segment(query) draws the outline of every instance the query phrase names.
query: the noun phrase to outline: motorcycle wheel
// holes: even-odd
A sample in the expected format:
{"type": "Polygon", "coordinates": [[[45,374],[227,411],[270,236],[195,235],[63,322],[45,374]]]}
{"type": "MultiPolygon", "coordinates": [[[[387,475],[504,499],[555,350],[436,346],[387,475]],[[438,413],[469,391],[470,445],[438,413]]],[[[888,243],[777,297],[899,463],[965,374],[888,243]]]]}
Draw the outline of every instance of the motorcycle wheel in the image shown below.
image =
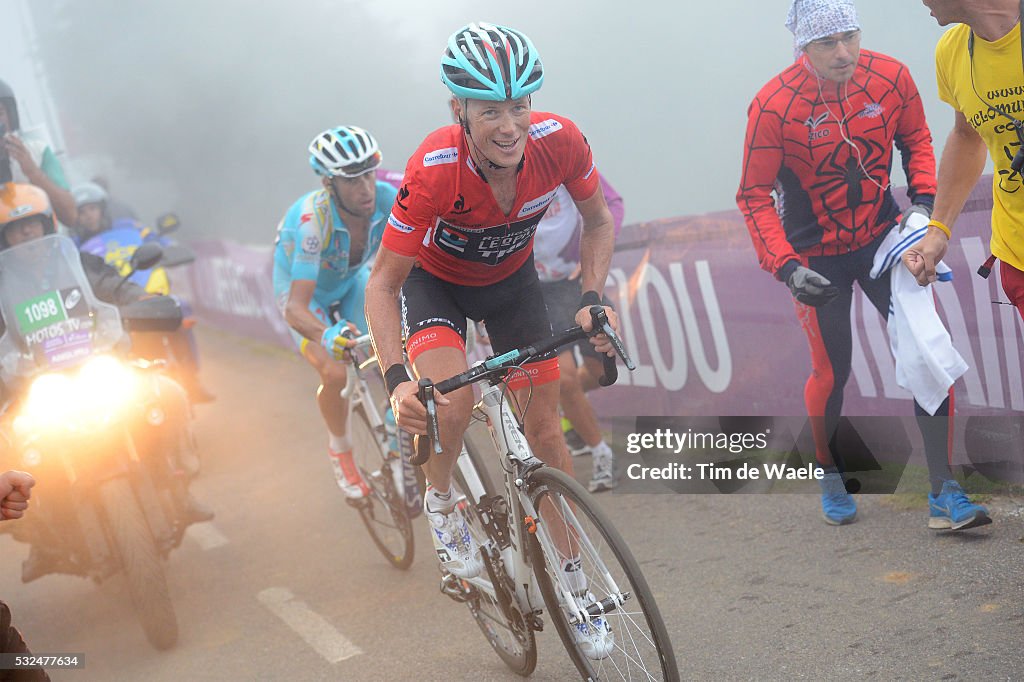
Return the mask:
{"type": "Polygon", "coordinates": [[[129,592],[137,615],[148,640],[156,649],[163,650],[173,647],[178,640],[178,626],[166,579],[164,568],[155,543],[128,480],[122,477],[105,482],[98,490],[108,522],[111,538],[129,586],[129,592]]]}

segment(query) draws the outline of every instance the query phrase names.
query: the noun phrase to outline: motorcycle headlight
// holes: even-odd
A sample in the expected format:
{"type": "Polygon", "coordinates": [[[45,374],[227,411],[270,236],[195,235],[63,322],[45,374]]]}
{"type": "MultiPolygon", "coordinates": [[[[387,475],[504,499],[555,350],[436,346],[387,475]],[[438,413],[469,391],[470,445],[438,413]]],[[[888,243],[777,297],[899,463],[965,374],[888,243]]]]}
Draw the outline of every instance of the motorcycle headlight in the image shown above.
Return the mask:
{"type": "Polygon", "coordinates": [[[74,383],[69,376],[57,373],[39,375],[31,384],[22,414],[28,419],[34,421],[44,419],[51,416],[57,418],[63,417],[73,410],[76,400],[74,383]]]}
{"type": "Polygon", "coordinates": [[[97,356],[90,359],[75,374],[51,373],[38,376],[31,384],[21,414],[23,421],[22,427],[43,428],[55,426],[75,427],[83,426],[112,417],[136,399],[138,392],[138,378],[131,368],[113,357],[97,356]]]}
{"type": "Polygon", "coordinates": [[[123,404],[133,399],[137,391],[137,376],[133,370],[115,358],[108,356],[96,356],[85,363],[80,370],[76,382],[78,392],[92,404],[93,408],[106,412],[120,408],[123,404]]]}

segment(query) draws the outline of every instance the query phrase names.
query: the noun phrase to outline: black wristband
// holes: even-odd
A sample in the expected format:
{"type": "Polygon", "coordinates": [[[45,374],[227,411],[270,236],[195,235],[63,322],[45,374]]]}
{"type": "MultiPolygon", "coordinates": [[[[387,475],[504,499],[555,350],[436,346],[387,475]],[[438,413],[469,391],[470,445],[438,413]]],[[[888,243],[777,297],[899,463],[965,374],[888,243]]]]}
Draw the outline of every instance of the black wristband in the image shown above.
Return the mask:
{"type": "Polygon", "coordinates": [[[404,365],[396,363],[389,367],[386,371],[384,375],[385,382],[389,396],[393,394],[399,384],[412,380],[404,365]]]}
{"type": "Polygon", "coordinates": [[[582,294],[580,302],[580,308],[586,308],[595,305],[602,305],[601,297],[595,290],[588,290],[582,294]]]}

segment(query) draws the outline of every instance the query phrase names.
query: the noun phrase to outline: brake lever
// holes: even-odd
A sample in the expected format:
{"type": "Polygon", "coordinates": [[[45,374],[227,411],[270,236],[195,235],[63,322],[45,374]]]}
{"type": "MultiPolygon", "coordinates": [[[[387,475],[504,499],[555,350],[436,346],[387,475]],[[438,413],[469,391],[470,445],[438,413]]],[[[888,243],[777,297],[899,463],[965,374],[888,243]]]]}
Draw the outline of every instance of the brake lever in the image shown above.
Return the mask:
{"type": "MultiPolygon", "coordinates": [[[[354,393],[356,382],[353,378],[349,378],[341,391],[341,397],[347,399],[354,393]]],[[[342,331],[341,336],[351,341],[356,335],[349,327],[342,331]]],[[[358,362],[352,362],[348,370],[358,373],[358,362]]],[[[346,348],[344,352],[346,357],[352,359],[352,348],[346,348]]]]}
{"type": "Polygon", "coordinates": [[[627,368],[631,371],[635,370],[636,366],[625,349],[620,337],[611,326],[603,307],[595,305],[590,308],[591,319],[594,329],[600,329],[601,333],[607,335],[616,353],[623,361],[627,368]]]}
{"type": "Polygon", "coordinates": [[[418,381],[419,388],[418,397],[427,409],[427,436],[415,435],[414,440],[415,454],[408,460],[414,465],[419,466],[423,464],[430,458],[431,454],[439,455],[442,451],[440,444],[436,405],[434,397],[434,383],[429,379],[423,378],[418,381]]]}

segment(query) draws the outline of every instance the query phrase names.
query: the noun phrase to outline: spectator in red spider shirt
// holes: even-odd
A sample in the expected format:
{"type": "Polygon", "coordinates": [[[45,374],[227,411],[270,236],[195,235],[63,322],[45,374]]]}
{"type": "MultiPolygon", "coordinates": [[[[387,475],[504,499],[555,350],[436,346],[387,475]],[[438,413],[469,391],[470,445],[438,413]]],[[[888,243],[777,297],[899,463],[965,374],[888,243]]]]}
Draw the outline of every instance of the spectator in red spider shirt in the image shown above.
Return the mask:
{"type": "MultiPolygon", "coordinates": [[[[797,61],[762,87],[749,108],[742,176],[736,200],[746,220],[761,267],[789,286],[796,303],[796,312],[810,344],[812,371],[804,392],[819,465],[823,468],[822,505],[825,521],[836,526],[855,521],[856,503],[844,485],[842,457],[829,446],[841,413],[844,387],[851,371],[852,338],[850,312],[855,281],[884,318],[890,306],[890,274],[872,280],[869,275],[879,244],[898,220],[902,229],[911,213],[930,214],[936,189],[935,160],[922,102],[906,65],[888,56],[860,48],[861,29],[851,0],[794,0],[786,25],[794,33],[797,61]],[[892,195],[890,175],[894,147],[899,150],[908,181],[911,206],[903,212],[892,195]]],[[[948,463],[949,396],[932,417],[914,401],[924,439],[934,496],[944,492],[943,483],[953,483],[948,463]]],[[[969,504],[959,487],[945,518],[930,520],[930,527],[962,528],[989,522],[984,508],[969,504]]]]}

